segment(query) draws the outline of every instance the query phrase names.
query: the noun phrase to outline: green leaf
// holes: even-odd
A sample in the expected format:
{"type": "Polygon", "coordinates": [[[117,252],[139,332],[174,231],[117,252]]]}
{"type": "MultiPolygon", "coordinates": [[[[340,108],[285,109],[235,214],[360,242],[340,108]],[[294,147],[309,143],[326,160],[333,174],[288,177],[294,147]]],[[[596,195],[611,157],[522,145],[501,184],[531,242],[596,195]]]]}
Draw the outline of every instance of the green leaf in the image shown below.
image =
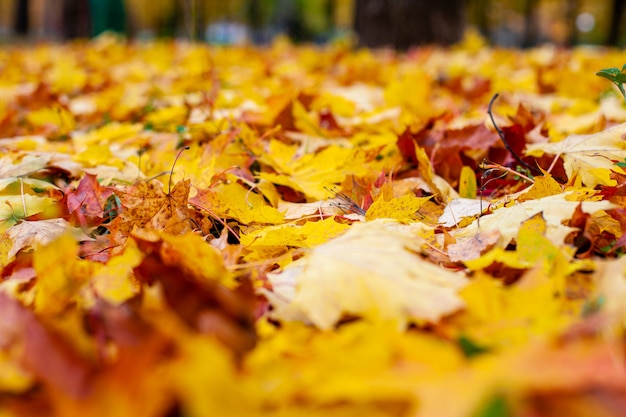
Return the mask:
{"type": "Polygon", "coordinates": [[[622,72],[626,70],[626,64],[624,64],[621,70],[622,72]]]}
{"type": "Polygon", "coordinates": [[[620,69],[613,67],[615,68],[609,68],[603,69],[596,73],[596,75],[611,79],[613,77],[621,73],[620,69]]]}
{"type": "Polygon", "coordinates": [[[489,352],[489,348],[479,345],[471,339],[464,335],[460,335],[457,342],[462,351],[466,358],[470,359],[485,353],[489,352]]]}
{"type": "Polygon", "coordinates": [[[498,393],[489,398],[486,403],[481,406],[473,415],[475,417],[511,417],[512,413],[510,407],[506,398],[503,394],[498,393]]]}
{"type": "Polygon", "coordinates": [[[606,71],[607,70],[601,70],[603,71],[596,72],[596,75],[609,80],[613,82],[615,77],[615,75],[606,71]]]}

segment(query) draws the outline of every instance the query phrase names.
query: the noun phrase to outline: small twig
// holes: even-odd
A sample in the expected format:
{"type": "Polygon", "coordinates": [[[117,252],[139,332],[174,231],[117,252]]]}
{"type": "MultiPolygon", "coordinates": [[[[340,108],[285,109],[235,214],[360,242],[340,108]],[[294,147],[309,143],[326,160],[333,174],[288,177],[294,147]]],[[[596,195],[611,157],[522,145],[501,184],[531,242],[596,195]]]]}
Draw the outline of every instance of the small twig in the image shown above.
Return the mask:
{"type": "Polygon", "coordinates": [[[190,146],[186,146],[182,148],[181,148],[177,155],[170,171],[169,181],[168,186],[168,196],[171,192],[172,179],[174,168],[182,152],[190,149],[190,146]]]}
{"type": "Polygon", "coordinates": [[[498,126],[495,121],[492,110],[493,103],[500,96],[497,92],[492,98],[489,104],[488,109],[488,114],[496,131],[508,152],[513,156],[516,161],[527,169],[534,174],[538,175],[542,175],[542,172],[537,168],[530,165],[521,159],[521,157],[511,148],[506,139],[504,133],[498,126]]]}
{"type": "Polygon", "coordinates": [[[215,213],[206,207],[200,204],[196,203],[192,203],[190,202],[189,204],[195,207],[205,211],[215,220],[217,221],[232,234],[237,241],[240,241],[240,238],[238,234],[223,220],[215,213]]]}
{"type": "MultiPolygon", "coordinates": [[[[495,170],[504,171],[511,174],[521,178],[530,183],[533,184],[536,182],[533,179],[510,168],[495,164],[485,163],[484,162],[480,164],[480,168],[485,169],[486,173],[490,170],[495,170]]],[[[492,180],[492,179],[487,182],[492,180]]]]}

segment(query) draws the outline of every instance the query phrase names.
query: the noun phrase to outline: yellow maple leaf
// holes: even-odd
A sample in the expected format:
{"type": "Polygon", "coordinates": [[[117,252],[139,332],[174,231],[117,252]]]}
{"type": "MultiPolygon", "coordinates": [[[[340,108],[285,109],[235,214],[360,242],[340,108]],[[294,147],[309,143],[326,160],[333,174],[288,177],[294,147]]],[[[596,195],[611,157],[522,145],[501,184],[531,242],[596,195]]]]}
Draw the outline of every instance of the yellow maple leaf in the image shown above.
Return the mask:
{"type": "MultiPolygon", "coordinates": [[[[453,232],[453,236],[464,237],[474,236],[480,230],[499,230],[501,236],[498,245],[504,248],[517,236],[520,226],[523,222],[537,213],[542,212],[547,224],[546,237],[556,244],[562,243],[567,235],[571,232],[572,228],[563,225],[562,222],[571,218],[579,202],[566,200],[569,193],[563,193],[536,199],[515,203],[509,206],[496,209],[493,213],[484,215],[470,224],[453,232]]],[[[614,207],[612,203],[605,201],[582,201],[583,211],[592,213],[598,210],[607,210],[614,207]]]]}
{"type": "Polygon", "coordinates": [[[70,234],[66,234],[46,245],[36,246],[33,258],[33,265],[37,278],[35,286],[34,309],[37,313],[54,315],[60,313],[78,300],[78,295],[81,287],[92,274],[94,266],[92,262],[81,260],[76,257],[78,247],[75,238],[70,234]]]}
{"type": "Polygon", "coordinates": [[[128,239],[125,244],[124,252],[120,255],[113,258],[105,265],[95,271],[90,281],[96,294],[106,301],[114,305],[118,305],[126,301],[139,293],[141,286],[139,282],[135,280],[132,271],[143,259],[143,255],[137,246],[134,240],[128,239]]]}
{"type": "Polygon", "coordinates": [[[563,294],[559,292],[558,284],[539,269],[529,270],[513,287],[506,287],[484,274],[480,274],[459,293],[466,303],[466,311],[471,325],[462,327],[472,339],[484,346],[503,346],[520,345],[534,337],[557,334],[573,322],[576,318],[570,315],[562,314],[565,304],[563,294]]]}
{"type": "Polygon", "coordinates": [[[277,319],[310,321],[321,329],[330,329],[346,315],[358,315],[373,321],[393,321],[403,328],[408,322],[419,320],[438,321],[443,315],[452,313],[463,306],[456,293],[465,283],[464,276],[440,268],[416,256],[410,249],[419,250],[419,237],[396,223],[380,220],[355,225],[344,235],[314,248],[304,260],[290,264],[281,274],[274,275],[270,280],[281,280],[282,286],[275,291],[282,291],[280,298],[269,295],[276,308],[273,314],[277,319]],[[292,291],[288,287],[290,280],[292,291]]]}
{"type": "Polygon", "coordinates": [[[339,223],[332,217],[314,222],[310,221],[301,226],[293,223],[288,223],[275,226],[271,226],[258,229],[251,233],[245,234],[241,236],[241,244],[248,248],[253,248],[261,246],[291,246],[308,248],[312,248],[333,238],[350,228],[347,224],[339,223]]]}
{"type": "Polygon", "coordinates": [[[597,133],[589,135],[572,135],[559,142],[534,144],[527,146],[526,154],[533,156],[540,156],[546,153],[556,155],[560,155],[563,159],[565,170],[569,179],[575,176],[580,176],[584,185],[593,188],[598,185],[615,185],[615,181],[609,177],[612,170],[622,171],[616,163],[626,160],[626,144],[622,138],[626,132],[626,122],[597,133]]]}
{"type": "Polygon", "coordinates": [[[166,131],[175,132],[177,127],[181,125],[185,122],[188,115],[188,109],[182,106],[173,106],[159,109],[152,112],[146,117],[145,121],[154,129],[160,131],[166,131]]]}
{"type": "Polygon", "coordinates": [[[104,145],[92,144],[82,151],[73,156],[73,160],[82,164],[88,167],[96,167],[102,165],[109,165],[121,169],[124,167],[124,162],[112,154],[109,145],[104,145]]]}
{"type": "Polygon", "coordinates": [[[167,265],[175,265],[179,267],[187,273],[200,281],[211,281],[216,280],[228,284],[234,284],[230,280],[231,276],[225,267],[223,258],[221,254],[217,249],[210,245],[200,236],[190,233],[183,235],[177,235],[161,232],[159,236],[163,243],[161,250],[161,255],[163,262],[167,265]]]}
{"type": "Polygon", "coordinates": [[[189,200],[190,204],[200,209],[205,210],[213,216],[221,218],[230,218],[235,219],[245,224],[256,223],[278,224],[282,222],[284,218],[283,214],[266,202],[262,195],[258,194],[242,185],[235,182],[227,184],[220,184],[210,189],[202,190],[198,190],[198,194],[189,200]]]}
{"type": "Polygon", "coordinates": [[[48,107],[29,113],[26,119],[28,123],[35,127],[50,128],[54,128],[54,133],[58,136],[68,135],[70,133],[75,129],[76,122],[73,114],[64,108],[57,105],[53,107],[48,107]]]}
{"type": "Polygon", "coordinates": [[[544,175],[534,177],[534,184],[527,190],[517,198],[517,201],[525,201],[545,197],[562,193],[564,188],[548,173],[544,171],[544,175]]]}
{"type": "Polygon", "coordinates": [[[409,223],[419,218],[419,209],[432,197],[424,197],[420,198],[413,195],[407,195],[396,198],[392,198],[388,200],[384,199],[381,194],[381,197],[374,201],[368,209],[365,215],[366,220],[370,220],[386,218],[397,220],[404,223],[409,223]]]}
{"type": "Polygon", "coordinates": [[[134,137],[142,130],[142,124],[120,123],[113,122],[92,130],[83,134],[77,134],[72,138],[73,142],[80,152],[91,145],[99,145],[101,146],[108,145],[115,142],[122,142],[130,139],[134,137]]]}
{"type": "Polygon", "coordinates": [[[277,173],[261,172],[259,177],[275,184],[288,186],[297,191],[301,191],[306,195],[317,200],[327,198],[330,194],[328,189],[341,182],[346,177],[345,167],[351,159],[352,150],[334,145],[328,147],[314,154],[296,155],[298,147],[286,145],[279,141],[274,140],[270,142],[267,154],[262,160],[267,161],[278,171],[277,173]]]}

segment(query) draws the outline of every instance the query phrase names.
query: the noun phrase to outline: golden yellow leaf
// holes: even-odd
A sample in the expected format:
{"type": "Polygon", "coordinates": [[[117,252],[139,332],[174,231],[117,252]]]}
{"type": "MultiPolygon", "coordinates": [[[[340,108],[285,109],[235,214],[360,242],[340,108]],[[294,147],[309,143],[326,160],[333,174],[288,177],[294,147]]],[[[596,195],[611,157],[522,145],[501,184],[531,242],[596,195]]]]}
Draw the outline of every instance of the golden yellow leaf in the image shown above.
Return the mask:
{"type": "Polygon", "coordinates": [[[368,209],[365,215],[366,220],[370,221],[376,219],[381,219],[385,218],[394,219],[404,223],[409,223],[419,218],[419,210],[423,204],[430,200],[432,197],[416,197],[413,195],[406,195],[401,197],[385,200],[381,194],[381,197],[374,201],[368,209]]]}
{"type": "Polygon", "coordinates": [[[110,165],[120,169],[124,167],[124,163],[119,159],[113,155],[108,145],[91,144],[85,150],[74,155],[73,160],[82,164],[88,167],[96,167],[102,165],[110,165]]]}
{"type": "Polygon", "coordinates": [[[31,113],[27,116],[27,122],[36,127],[48,128],[53,127],[55,130],[55,134],[59,136],[67,135],[75,129],[76,122],[73,114],[61,106],[57,105],[53,107],[40,109],[31,113]]]}
{"type": "Polygon", "coordinates": [[[124,302],[138,294],[141,288],[140,283],[134,279],[133,270],[143,259],[143,255],[133,239],[127,240],[122,254],[113,258],[104,266],[96,270],[91,278],[91,284],[96,294],[104,300],[114,305],[118,305],[124,302]]]}
{"type": "Polygon", "coordinates": [[[270,142],[267,157],[269,161],[279,173],[260,172],[259,177],[275,184],[288,186],[312,198],[320,200],[326,198],[330,195],[328,189],[341,182],[345,176],[345,166],[350,162],[351,150],[334,145],[328,147],[316,153],[298,156],[296,147],[286,145],[278,141],[274,140],[270,142]]]}
{"type": "Polygon", "coordinates": [[[534,180],[534,184],[525,192],[518,197],[517,201],[524,201],[536,199],[562,193],[563,189],[559,183],[548,173],[544,173],[544,175],[535,177],[534,180]]]}
{"type": "Polygon", "coordinates": [[[34,309],[37,313],[53,315],[60,313],[76,301],[80,289],[92,274],[94,266],[91,262],[80,260],[76,257],[77,251],[77,243],[73,236],[68,233],[46,245],[36,246],[33,258],[33,266],[37,277],[35,288],[34,309]]]}
{"type": "Polygon", "coordinates": [[[431,189],[431,191],[436,197],[439,200],[445,199],[447,196],[442,193],[435,181],[435,175],[429,158],[425,151],[422,147],[416,146],[415,149],[415,153],[418,164],[418,170],[420,175],[431,189]]]}
{"type": "Polygon", "coordinates": [[[210,245],[201,237],[195,234],[189,233],[182,235],[174,235],[163,232],[158,235],[163,243],[161,250],[161,255],[163,262],[167,265],[175,265],[179,267],[187,273],[200,281],[209,281],[216,280],[225,283],[230,283],[230,275],[224,265],[224,261],[221,254],[217,249],[210,245]]]}
{"type": "Polygon", "coordinates": [[[170,366],[165,374],[173,381],[172,387],[182,401],[182,408],[185,414],[192,417],[199,417],[228,414],[233,415],[248,416],[261,415],[255,413],[261,398],[261,393],[252,389],[245,389],[232,362],[232,358],[229,352],[215,340],[209,338],[193,337],[185,337],[178,340],[181,350],[180,358],[170,366]]]}
{"type": "Polygon", "coordinates": [[[142,129],[142,124],[118,123],[113,122],[105,125],[99,128],[95,129],[83,134],[79,134],[73,137],[73,141],[79,150],[83,150],[92,145],[108,145],[115,142],[122,142],[130,139],[136,136],[142,129]]]}
{"type": "Polygon", "coordinates": [[[188,109],[182,106],[173,106],[171,107],[162,108],[152,112],[146,117],[146,121],[153,129],[161,131],[170,131],[175,132],[177,127],[178,126],[184,123],[188,115],[188,109]]]}
{"type": "Polygon", "coordinates": [[[244,186],[238,183],[233,182],[228,184],[220,184],[210,189],[198,190],[198,194],[189,200],[189,203],[220,218],[229,218],[237,220],[245,224],[255,223],[270,224],[277,224],[282,222],[284,218],[283,214],[269,204],[264,200],[263,196],[244,186]]]}
{"type": "Polygon", "coordinates": [[[264,227],[253,232],[241,235],[241,244],[250,250],[258,247],[277,246],[290,246],[307,248],[311,248],[323,243],[339,235],[349,229],[348,225],[336,221],[333,217],[317,221],[310,221],[300,226],[296,224],[290,223],[274,226],[264,227]]]}
{"type": "Polygon", "coordinates": [[[475,320],[471,326],[463,328],[475,341],[485,346],[500,346],[504,347],[526,343],[529,339],[542,335],[551,335],[561,331],[574,321],[575,317],[562,314],[562,310],[565,306],[563,294],[559,293],[558,283],[553,280],[539,269],[528,271],[517,284],[511,287],[505,287],[499,282],[481,273],[459,293],[465,302],[469,320],[475,320]]]}

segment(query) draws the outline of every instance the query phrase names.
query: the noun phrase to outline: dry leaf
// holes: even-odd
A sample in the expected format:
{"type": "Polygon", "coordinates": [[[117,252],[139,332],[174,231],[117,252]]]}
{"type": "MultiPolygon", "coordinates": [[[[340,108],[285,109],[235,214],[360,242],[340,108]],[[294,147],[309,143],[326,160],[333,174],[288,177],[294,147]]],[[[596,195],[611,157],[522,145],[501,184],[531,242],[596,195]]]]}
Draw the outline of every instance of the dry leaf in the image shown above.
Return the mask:
{"type": "Polygon", "coordinates": [[[616,163],[626,160],[626,143],[623,138],[626,133],[626,123],[624,123],[591,135],[572,135],[559,142],[554,142],[529,145],[527,149],[527,155],[539,156],[545,153],[562,156],[566,172],[569,179],[580,176],[584,185],[593,188],[598,185],[615,185],[610,176],[611,170],[617,169],[616,163]]]}
{"type": "Polygon", "coordinates": [[[78,241],[92,240],[82,230],[71,226],[65,219],[58,218],[53,219],[34,221],[23,221],[9,228],[6,233],[13,242],[13,246],[9,252],[9,257],[13,257],[16,253],[25,248],[33,247],[37,244],[43,245],[47,245],[55,240],[67,232],[71,232],[72,236],[78,241]]]}
{"type": "Polygon", "coordinates": [[[272,316],[278,319],[289,320],[300,319],[309,321],[322,329],[329,330],[345,316],[362,316],[373,321],[386,320],[396,321],[400,326],[416,321],[437,322],[442,316],[455,312],[463,306],[456,292],[465,285],[466,280],[464,276],[435,266],[418,255],[420,239],[397,224],[383,221],[375,221],[362,224],[355,224],[346,234],[327,243],[314,248],[306,258],[289,266],[282,273],[273,275],[270,279],[278,296],[269,296],[276,309],[272,316]],[[289,276],[289,285],[295,289],[291,297],[288,293],[282,276],[289,276]]]}

